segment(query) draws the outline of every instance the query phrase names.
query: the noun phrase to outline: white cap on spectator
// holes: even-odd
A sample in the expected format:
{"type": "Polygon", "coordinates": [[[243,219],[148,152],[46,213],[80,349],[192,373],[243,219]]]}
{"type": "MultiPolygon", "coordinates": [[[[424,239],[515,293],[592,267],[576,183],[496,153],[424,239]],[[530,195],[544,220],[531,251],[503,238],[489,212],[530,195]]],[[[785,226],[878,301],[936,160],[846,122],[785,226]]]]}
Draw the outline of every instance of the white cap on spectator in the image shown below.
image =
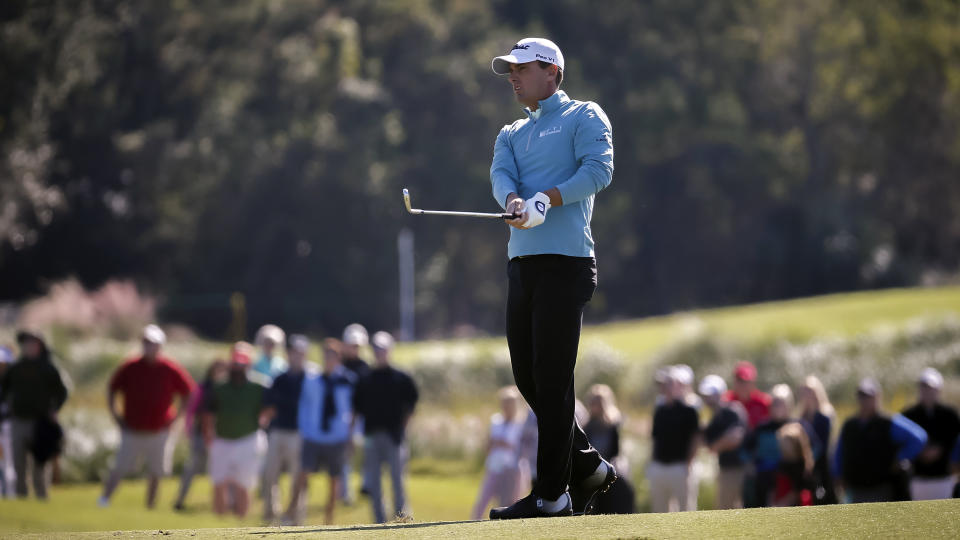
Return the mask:
{"type": "Polygon", "coordinates": [[[257,332],[255,341],[258,346],[263,346],[264,341],[268,340],[277,345],[285,344],[286,338],[284,331],[279,327],[273,324],[268,324],[261,327],[257,332]]]}
{"type": "Polygon", "coordinates": [[[288,344],[288,348],[291,350],[303,353],[308,351],[309,347],[309,339],[305,335],[299,334],[294,334],[289,337],[288,344]]]}
{"type": "Polygon", "coordinates": [[[943,378],[940,372],[934,368],[930,367],[926,367],[921,373],[918,379],[918,383],[924,384],[934,389],[941,389],[944,382],[943,378]]]}
{"type": "Polygon", "coordinates": [[[388,332],[382,331],[378,331],[373,336],[371,341],[374,348],[385,350],[389,350],[393,348],[394,344],[394,338],[388,332]]]}
{"type": "Polygon", "coordinates": [[[877,396],[880,392],[880,387],[876,380],[870,377],[867,377],[861,380],[857,388],[857,392],[864,395],[871,396],[877,396]]]}
{"type": "Polygon", "coordinates": [[[727,390],[727,386],[723,378],[715,374],[711,374],[704,377],[701,381],[699,387],[699,394],[706,396],[723,395],[727,390]]]}
{"type": "Polygon", "coordinates": [[[365,327],[358,323],[354,323],[349,325],[344,329],[342,341],[346,344],[351,345],[364,346],[368,344],[368,333],[365,327]]]}
{"type": "Polygon", "coordinates": [[[160,327],[154,324],[150,324],[143,328],[142,336],[143,340],[154,344],[161,345],[165,344],[166,340],[166,334],[160,327]]]}
{"type": "Polygon", "coordinates": [[[692,386],[695,378],[694,373],[691,367],[683,364],[673,366],[672,370],[672,378],[679,383],[692,386]]]}

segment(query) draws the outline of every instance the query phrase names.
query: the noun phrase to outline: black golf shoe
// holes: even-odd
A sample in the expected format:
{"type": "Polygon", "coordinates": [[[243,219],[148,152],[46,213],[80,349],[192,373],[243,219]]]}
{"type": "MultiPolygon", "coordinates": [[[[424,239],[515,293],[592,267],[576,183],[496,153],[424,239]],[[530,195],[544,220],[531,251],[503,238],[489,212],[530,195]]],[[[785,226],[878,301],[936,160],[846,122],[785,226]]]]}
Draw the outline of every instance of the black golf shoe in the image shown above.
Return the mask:
{"type": "Polygon", "coordinates": [[[572,508],[574,515],[586,515],[594,513],[597,503],[599,495],[608,491],[618,477],[616,470],[613,465],[604,460],[607,467],[607,471],[603,480],[599,482],[590,482],[589,478],[583,482],[576,486],[571,486],[570,493],[572,504],[572,508]]]}
{"type": "Polygon", "coordinates": [[[560,510],[556,512],[548,512],[544,508],[542,499],[532,494],[530,494],[510,506],[491,509],[489,516],[491,520],[499,520],[533,518],[572,516],[572,509],[570,496],[566,497],[566,505],[560,510]]]}

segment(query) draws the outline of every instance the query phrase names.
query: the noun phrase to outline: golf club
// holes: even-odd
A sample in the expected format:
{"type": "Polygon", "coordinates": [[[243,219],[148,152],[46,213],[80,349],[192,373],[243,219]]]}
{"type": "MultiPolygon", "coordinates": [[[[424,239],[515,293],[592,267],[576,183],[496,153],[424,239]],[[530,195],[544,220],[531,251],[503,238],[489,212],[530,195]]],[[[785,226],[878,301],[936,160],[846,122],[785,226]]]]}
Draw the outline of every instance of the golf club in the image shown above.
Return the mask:
{"type": "Polygon", "coordinates": [[[520,217],[520,214],[502,213],[487,213],[473,212],[445,211],[425,210],[412,208],[410,196],[408,189],[404,188],[402,192],[406,208],[409,213],[417,215],[438,215],[482,218],[499,219],[515,219],[520,217]]]}

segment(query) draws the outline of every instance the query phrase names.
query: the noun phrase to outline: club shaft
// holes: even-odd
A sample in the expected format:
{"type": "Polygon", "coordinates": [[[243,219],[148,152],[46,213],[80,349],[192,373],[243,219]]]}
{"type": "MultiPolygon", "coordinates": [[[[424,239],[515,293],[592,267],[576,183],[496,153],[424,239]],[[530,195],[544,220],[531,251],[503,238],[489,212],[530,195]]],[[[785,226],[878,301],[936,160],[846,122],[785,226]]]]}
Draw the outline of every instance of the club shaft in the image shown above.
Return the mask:
{"type": "Polygon", "coordinates": [[[410,213],[422,215],[438,215],[449,216],[470,217],[496,219],[513,219],[520,216],[507,213],[489,213],[471,212],[449,211],[439,211],[415,209],[411,209],[410,213]]]}

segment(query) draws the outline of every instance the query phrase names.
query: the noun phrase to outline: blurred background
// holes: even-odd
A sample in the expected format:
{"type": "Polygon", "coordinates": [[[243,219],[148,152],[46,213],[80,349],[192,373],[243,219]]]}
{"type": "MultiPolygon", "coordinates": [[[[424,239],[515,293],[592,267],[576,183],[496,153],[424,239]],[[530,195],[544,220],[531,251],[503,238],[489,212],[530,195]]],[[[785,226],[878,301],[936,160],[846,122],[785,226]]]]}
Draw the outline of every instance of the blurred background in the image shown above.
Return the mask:
{"type": "Polygon", "coordinates": [[[490,71],[490,60],[526,35],[548,36],[567,57],[563,88],[572,98],[599,102],[613,123],[616,168],[612,185],[598,196],[593,220],[601,285],[588,309],[577,388],[601,381],[614,387],[627,414],[628,448],[643,460],[656,366],[681,363],[727,375],[737,359],[749,358],[759,366],[761,388],[818,372],[832,395],[850,401],[859,375],[878,376],[900,409],[921,366],[943,369],[954,397],[960,363],[960,22],[957,0],[821,1],[654,1],[260,0],[143,2],[6,0],[0,8],[0,339],[9,342],[18,323],[46,329],[77,389],[64,415],[69,426],[64,481],[100,480],[117,440],[102,405],[106,377],[135,346],[141,325],[157,319],[171,332],[170,354],[197,376],[211,359],[227,354],[224,341],[248,337],[264,322],[316,337],[338,334],[350,322],[392,331],[401,329],[398,237],[404,228],[413,233],[416,342],[398,349],[399,363],[414,373],[426,399],[411,440],[414,472],[462,479],[467,513],[482,459],[481,448],[496,388],[511,381],[503,334],[507,226],[481,221],[408,216],[399,191],[409,187],[417,207],[496,212],[488,181],[493,142],[500,127],[523,115],[505,82],[490,71]],[[708,311],[704,309],[840,293],[858,294],[708,311]]]}

